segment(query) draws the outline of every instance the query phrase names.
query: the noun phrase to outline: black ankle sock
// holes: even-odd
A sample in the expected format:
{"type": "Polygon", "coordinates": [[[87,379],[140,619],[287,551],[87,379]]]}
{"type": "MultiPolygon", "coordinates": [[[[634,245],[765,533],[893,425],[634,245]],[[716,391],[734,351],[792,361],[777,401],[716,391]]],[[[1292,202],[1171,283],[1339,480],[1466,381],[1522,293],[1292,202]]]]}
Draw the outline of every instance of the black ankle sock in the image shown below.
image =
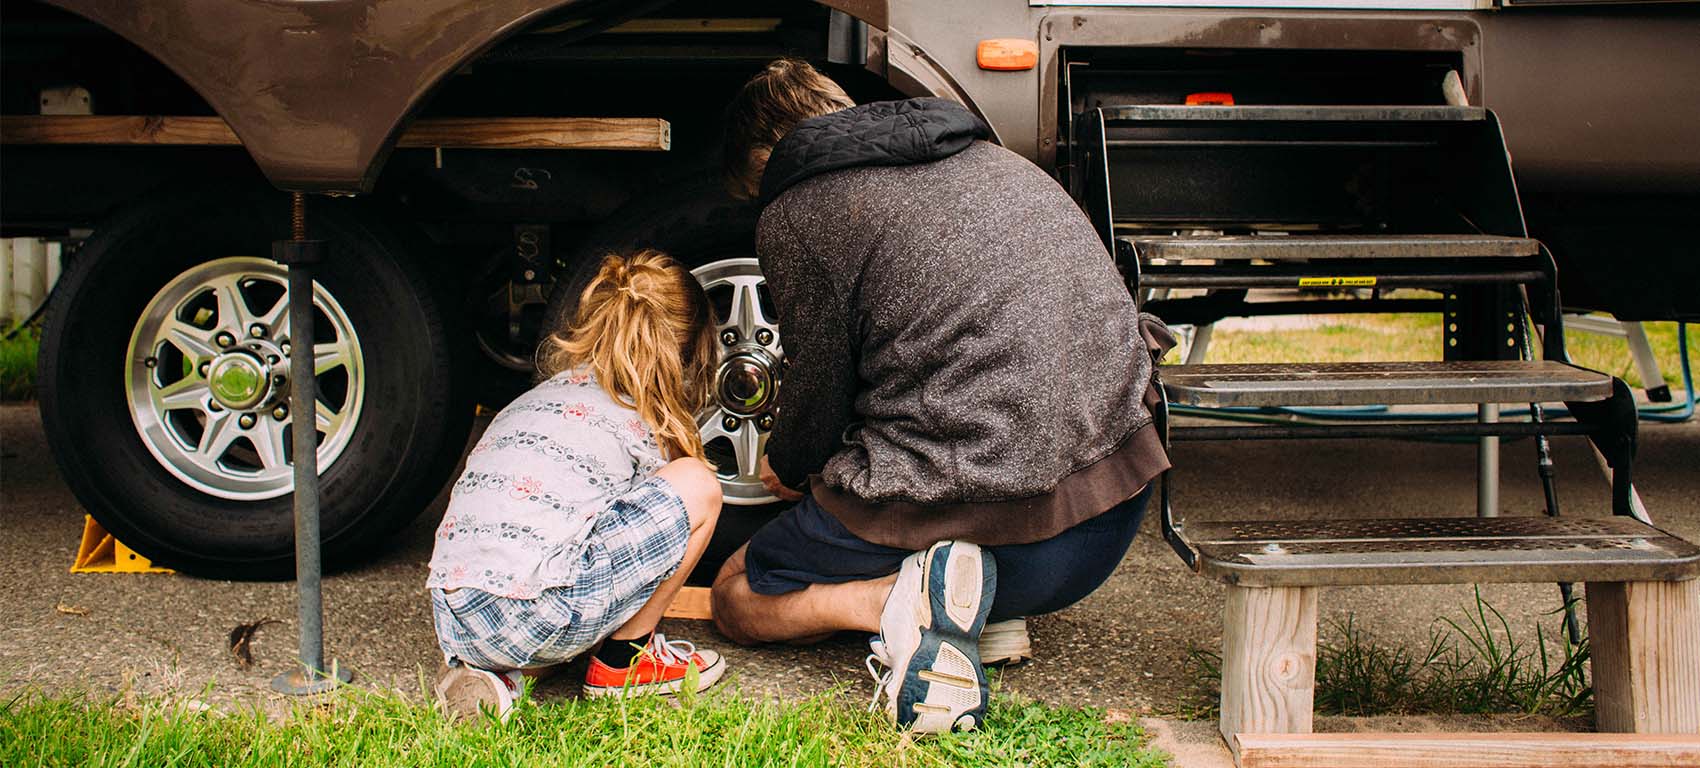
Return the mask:
{"type": "Polygon", "coordinates": [[[629,667],[633,659],[640,651],[632,646],[647,647],[651,636],[647,634],[636,638],[620,639],[608,638],[596,652],[594,657],[611,668],[622,669],[629,667]]]}

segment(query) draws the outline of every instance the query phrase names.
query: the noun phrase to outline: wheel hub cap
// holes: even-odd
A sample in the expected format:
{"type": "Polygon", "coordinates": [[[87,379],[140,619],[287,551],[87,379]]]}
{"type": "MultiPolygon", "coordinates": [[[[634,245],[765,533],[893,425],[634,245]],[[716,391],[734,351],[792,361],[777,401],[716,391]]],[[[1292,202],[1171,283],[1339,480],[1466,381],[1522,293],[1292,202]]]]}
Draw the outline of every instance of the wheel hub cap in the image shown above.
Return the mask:
{"type": "Polygon", "coordinates": [[[723,361],[718,371],[716,388],[717,398],[722,408],[738,416],[752,416],[767,410],[775,388],[773,370],[777,366],[771,355],[761,348],[737,351],[723,361]]]}
{"type": "Polygon", "coordinates": [[[261,362],[248,354],[239,352],[222,355],[211,365],[208,378],[213,397],[222,407],[233,410],[247,410],[265,401],[269,392],[269,372],[261,362]]]}

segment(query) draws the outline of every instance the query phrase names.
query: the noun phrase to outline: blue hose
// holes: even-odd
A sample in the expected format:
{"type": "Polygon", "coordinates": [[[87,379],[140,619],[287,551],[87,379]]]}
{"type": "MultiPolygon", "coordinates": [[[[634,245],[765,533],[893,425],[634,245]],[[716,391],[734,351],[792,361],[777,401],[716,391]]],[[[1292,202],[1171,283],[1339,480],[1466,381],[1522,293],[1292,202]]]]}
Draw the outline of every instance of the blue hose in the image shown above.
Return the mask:
{"type": "MultiPolygon", "coordinates": [[[[1296,416],[1302,421],[1446,421],[1475,420],[1477,412],[1418,413],[1389,415],[1387,406],[1329,408],[1277,407],[1264,408],[1187,406],[1171,405],[1172,410],[1189,415],[1235,421],[1266,423],[1293,423],[1296,416]]],[[[1682,402],[1660,405],[1638,405],[1639,416],[1644,421],[1673,423],[1687,421],[1694,416],[1696,399],[1688,342],[1687,322],[1678,322],[1678,341],[1685,397],[1682,402]]],[[[1502,418],[1529,418],[1531,409],[1526,407],[1501,412],[1502,418]]],[[[1543,410],[1547,418],[1568,416],[1568,409],[1560,407],[1543,410]]]]}

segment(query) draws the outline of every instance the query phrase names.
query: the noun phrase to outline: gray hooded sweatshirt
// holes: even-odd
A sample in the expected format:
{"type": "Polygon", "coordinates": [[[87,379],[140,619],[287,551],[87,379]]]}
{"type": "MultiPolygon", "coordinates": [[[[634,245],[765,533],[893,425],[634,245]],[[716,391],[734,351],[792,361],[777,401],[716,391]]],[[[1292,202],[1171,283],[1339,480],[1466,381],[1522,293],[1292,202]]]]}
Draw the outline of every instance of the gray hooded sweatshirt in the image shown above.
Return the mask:
{"type": "Polygon", "coordinates": [[[916,550],[950,537],[994,546],[1044,540],[1129,498],[1169,465],[1147,404],[1154,367],[1133,301],[1107,251],[1076,204],[1049,176],[1020,156],[987,142],[986,125],[960,106],[937,98],[868,104],[802,122],[775,147],[764,174],[756,249],[775,303],[788,361],[767,454],[776,473],[790,488],[808,487],[821,505],[864,541],[916,550]]]}

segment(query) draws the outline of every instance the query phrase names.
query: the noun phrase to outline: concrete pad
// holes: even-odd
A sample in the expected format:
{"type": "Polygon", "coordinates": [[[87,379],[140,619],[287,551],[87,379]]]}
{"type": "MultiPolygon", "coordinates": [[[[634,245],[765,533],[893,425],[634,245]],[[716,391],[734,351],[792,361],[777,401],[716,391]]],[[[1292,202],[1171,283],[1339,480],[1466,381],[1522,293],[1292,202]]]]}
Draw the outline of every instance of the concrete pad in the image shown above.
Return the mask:
{"type": "MultiPolygon", "coordinates": [[[[271,678],[291,664],[295,652],[294,585],[203,580],[183,575],[69,575],[84,512],[57,473],[32,404],[0,405],[0,580],[9,590],[0,607],[0,693],[35,687],[187,694],[221,706],[286,707],[267,687],[271,678]],[[254,667],[240,669],[226,650],[226,636],[235,625],[269,617],[282,621],[260,630],[253,643],[254,667]]],[[[1076,607],[1029,622],[1038,659],[998,675],[998,686],[1044,702],[1105,707],[1139,717],[1181,713],[1193,684],[1186,662],[1189,650],[1219,648],[1222,589],[1187,572],[1159,537],[1153,514],[1110,582],[1076,607]]],[[[1177,510],[1186,517],[1425,516],[1468,513],[1474,509],[1474,446],[1436,443],[1308,441],[1182,444],[1175,449],[1177,510]]],[[[326,578],[327,654],[353,665],[359,685],[422,695],[422,682],[439,664],[423,584],[439,502],[363,567],[326,578]]],[[[873,685],[861,667],[866,638],[846,635],[809,647],[734,648],[703,622],[668,621],[662,631],[726,652],[733,684],[749,695],[796,697],[844,686],[855,696],[871,694],[873,685]]],[[[1700,539],[1700,423],[1642,425],[1637,484],[1657,523],[1678,535],[1700,539]]],[[[1359,627],[1420,652],[1438,616],[1458,617],[1473,598],[1470,586],[1332,589],[1323,596],[1322,625],[1353,615],[1359,627]]],[[[1608,515],[1606,489],[1581,438],[1556,440],[1559,490],[1567,515],[1608,515]]],[[[1481,593],[1529,637],[1535,622],[1554,630],[1558,595],[1553,585],[1485,585],[1481,593]]],[[[1541,503],[1529,440],[1503,446],[1505,514],[1538,515],[1541,503]]],[[[576,669],[542,688],[542,697],[576,695],[576,669]]],[[[1192,744],[1176,725],[1177,744],[1192,744]]],[[[1214,724],[1184,726],[1188,733],[1214,724]]]]}

